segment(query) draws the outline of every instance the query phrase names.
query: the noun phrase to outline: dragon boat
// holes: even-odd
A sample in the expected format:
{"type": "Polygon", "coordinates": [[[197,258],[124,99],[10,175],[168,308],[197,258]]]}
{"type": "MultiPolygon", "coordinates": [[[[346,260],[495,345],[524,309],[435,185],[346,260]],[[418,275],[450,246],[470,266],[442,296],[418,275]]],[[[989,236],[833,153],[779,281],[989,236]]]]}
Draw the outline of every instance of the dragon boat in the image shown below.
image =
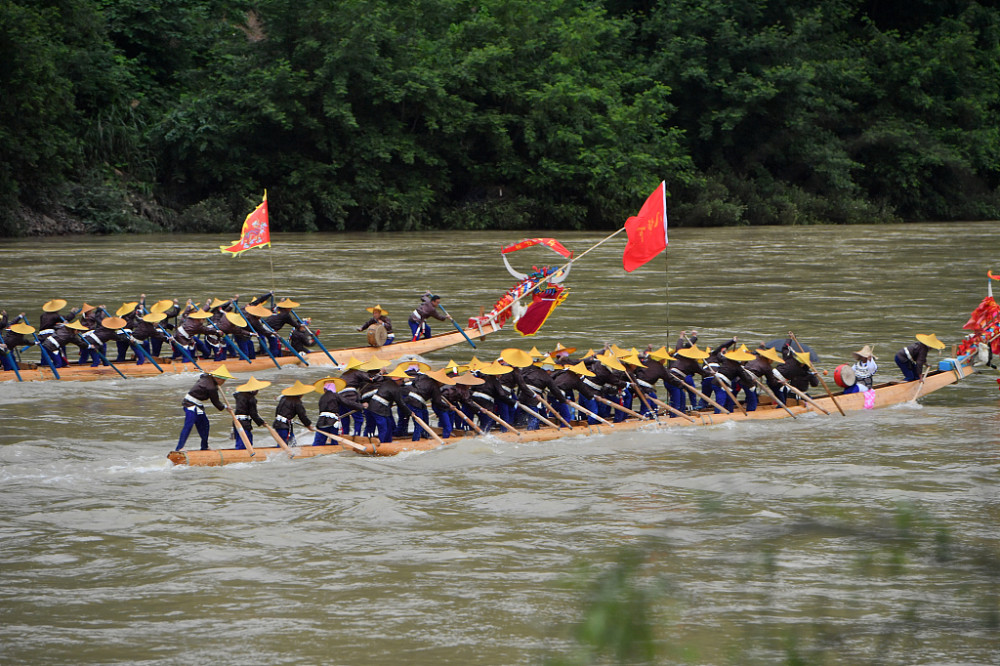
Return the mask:
{"type": "Polygon", "coordinates": [[[637,429],[653,432],[664,432],[678,427],[718,425],[724,423],[792,418],[811,413],[838,419],[838,407],[846,413],[887,407],[913,401],[962,380],[975,372],[973,353],[940,362],[937,370],[929,373],[923,379],[906,382],[888,382],[875,385],[871,391],[811,397],[812,403],[789,398],[785,405],[787,410],[764,397],[757,409],[743,414],[739,409],[727,414],[716,414],[709,410],[688,411],[688,418],[659,416],[655,419],[631,418],[613,425],[590,425],[585,421],[571,422],[572,428],[543,427],[534,431],[521,430],[517,433],[494,431],[485,436],[469,431],[454,430],[451,438],[439,442],[435,439],[395,439],[391,442],[380,444],[376,438],[360,436],[344,436],[358,447],[338,444],[323,446],[290,446],[288,452],[276,446],[254,446],[254,456],[247,450],[228,449],[171,451],[166,457],[176,465],[201,466],[218,466],[237,463],[264,462],[271,458],[290,455],[294,459],[334,454],[381,456],[391,456],[410,451],[427,451],[475,437],[484,437],[511,443],[540,442],[576,436],[605,435],[637,429]]]}

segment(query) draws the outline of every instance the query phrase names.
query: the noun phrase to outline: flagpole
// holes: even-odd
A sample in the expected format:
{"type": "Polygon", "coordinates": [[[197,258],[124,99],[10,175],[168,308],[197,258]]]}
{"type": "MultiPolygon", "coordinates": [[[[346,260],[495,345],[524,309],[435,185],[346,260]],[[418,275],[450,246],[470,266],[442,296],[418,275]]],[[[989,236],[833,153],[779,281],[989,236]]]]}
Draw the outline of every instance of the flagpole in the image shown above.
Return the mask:
{"type": "Polygon", "coordinates": [[[273,262],[273,246],[269,241],[268,246],[269,251],[268,255],[270,263],[271,283],[271,291],[273,294],[275,287],[274,273],[273,262]]]}
{"type": "Polygon", "coordinates": [[[669,285],[669,262],[668,258],[669,252],[669,247],[664,251],[665,263],[665,284],[666,306],[666,332],[667,346],[669,349],[670,335],[669,331],[670,327],[670,308],[669,285]]]}

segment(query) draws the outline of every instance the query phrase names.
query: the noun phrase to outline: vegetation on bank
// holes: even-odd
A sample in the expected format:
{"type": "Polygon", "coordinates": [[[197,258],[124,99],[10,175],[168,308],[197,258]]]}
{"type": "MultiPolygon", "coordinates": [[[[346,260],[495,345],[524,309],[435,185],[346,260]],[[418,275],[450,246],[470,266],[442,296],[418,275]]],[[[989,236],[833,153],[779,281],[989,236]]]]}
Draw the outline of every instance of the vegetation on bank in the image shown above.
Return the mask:
{"type": "Polygon", "coordinates": [[[70,232],[233,231],[266,189],[276,230],[612,228],[635,210],[661,179],[667,180],[671,225],[791,224],[1000,218],[1000,12],[992,3],[954,0],[406,0],[344,0],[329,4],[303,0],[5,0],[0,12],[0,235],[70,232]]]}

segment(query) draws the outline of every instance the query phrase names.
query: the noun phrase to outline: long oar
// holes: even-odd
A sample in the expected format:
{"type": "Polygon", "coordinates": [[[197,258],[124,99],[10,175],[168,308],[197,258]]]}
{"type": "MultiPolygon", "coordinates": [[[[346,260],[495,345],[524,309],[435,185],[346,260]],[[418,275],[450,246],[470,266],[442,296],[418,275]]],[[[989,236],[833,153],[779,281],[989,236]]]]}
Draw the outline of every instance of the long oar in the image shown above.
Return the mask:
{"type": "Polygon", "coordinates": [[[238,434],[243,442],[245,447],[250,453],[251,457],[255,456],[255,452],[242,424],[241,424],[234,411],[230,406],[224,390],[220,387],[219,392],[227,410],[232,418],[235,427],[238,434]]]}
{"type": "Polygon", "coordinates": [[[618,404],[601,396],[594,396],[598,401],[603,403],[614,409],[635,417],[641,420],[653,420],[651,417],[642,415],[635,411],[618,404]]]}
{"type": "Polygon", "coordinates": [[[458,323],[453,320],[443,306],[439,304],[438,306],[446,316],[450,318],[451,321],[454,326],[462,335],[471,346],[472,346],[475,350],[476,346],[465,332],[458,323]]]}
{"type": "Polygon", "coordinates": [[[531,416],[536,418],[548,426],[558,430],[561,427],[545,417],[535,410],[520,402],[519,407],[521,409],[531,416]]]}
{"type": "Polygon", "coordinates": [[[42,344],[36,333],[31,333],[40,350],[42,359],[48,366],[57,380],[61,379],[57,370],[56,369],[54,362],[48,352],[42,344]]]}
{"type": "Polygon", "coordinates": [[[292,457],[294,456],[291,450],[288,446],[286,442],[282,439],[275,429],[270,424],[265,422],[265,428],[268,430],[272,437],[278,445],[281,448],[292,457]]]}
{"type": "Polygon", "coordinates": [[[250,358],[246,355],[232,339],[229,335],[221,331],[215,323],[208,319],[204,321],[217,333],[221,336],[228,346],[231,349],[236,352],[241,359],[249,364],[253,363],[250,358]]]}
{"type": "Polygon", "coordinates": [[[441,445],[445,445],[445,441],[435,432],[431,430],[430,426],[414,413],[411,410],[411,416],[416,424],[420,426],[426,432],[441,445]]]}
{"type": "Polygon", "coordinates": [[[790,384],[788,381],[782,381],[781,383],[798,396],[808,403],[824,413],[829,416],[830,412],[822,407],[804,392],[790,384]]]}
{"type": "Polygon", "coordinates": [[[719,409],[724,413],[728,414],[732,412],[699,390],[682,380],[681,383],[682,387],[686,389],[694,395],[706,401],[706,402],[719,409]]]}
{"type": "Polygon", "coordinates": [[[568,428],[572,429],[573,426],[566,421],[558,411],[537,391],[532,391],[534,395],[544,407],[564,425],[568,428]]]}
{"type": "Polygon", "coordinates": [[[669,412],[675,415],[687,419],[690,423],[695,423],[695,420],[683,412],[673,407],[667,403],[656,398],[649,398],[652,402],[665,409],[669,412]]]}
{"type": "Polygon", "coordinates": [[[96,345],[94,345],[81,336],[78,336],[86,343],[88,347],[91,347],[92,351],[100,357],[103,362],[113,368],[124,380],[128,378],[112,363],[108,359],[98,348],[96,345]]]}
{"type": "Polygon", "coordinates": [[[719,373],[712,368],[707,366],[705,366],[712,374],[712,376],[715,380],[723,389],[729,399],[740,409],[744,416],[746,416],[747,412],[743,404],[739,402],[728,385],[725,379],[720,379],[719,373]]]}
{"type": "Polygon", "coordinates": [[[625,365],[625,374],[629,379],[639,396],[641,401],[647,410],[649,412],[653,414],[654,419],[658,422],[659,418],[657,411],[653,410],[644,392],[631,373],[625,365]]]}
{"type": "Polygon", "coordinates": [[[481,428],[461,410],[453,404],[446,398],[442,398],[448,407],[462,418],[464,422],[474,429],[477,433],[481,435],[485,434],[481,428]]]}
{"type": "Polygon", "coordinates": [[[236,309],[238,314],[246,321],[248,322],[250,331],[257,337],[260,342],[261,346],[265,351],[277,368],[281,367],[271,352],[268,343],[260,333],[254,328],[252,324],[249,324],[249,320],[244,312],[240,308],[236,299],[235,298],[232,302],[236,309]]]}
{"type": "Polygon", "coordinates": [[[24,381],[20,374],[18,365],[17,360],[12,349],[2,352],[2,353],[9,358],[13,366],[14,372],[19,382],[23,382],[24,381]]]}
{"type": "MultiPolygon", "coordinates": [[[[822,375],[813,364],[810,357],[808,361],[808,365],[813,372],[815,373],[828,396],[842,416],[846,416],[846,414],[837,401],[824,379],[822,375]]],[[[789,331],[789,335],[793,342],[798,345],[801,352],[808,353],[797,339],[792,331],[789,331]]]]}
{"type": "Polygon", "coordinates": [[[594,412],[584,407],[578,403],[571,400],[567,399],[567,403],[587,415],[592,417],[597,420],[609,426],[613,427],[615,424],[601,417],[594,412]]]}
{"type": "Polygon", "coordinates": [[[334,365],[340,365],[330,353],[316,334],[305,324],[304,320],[297,315],[294,310],[289,310],[293,316],[299,323],[301,325],[305,326],[307,332],[312,335],[317,344],[334,365]]]}
{"type": "Polygon", "coordinates": [[[752,375],[757,385],[761,388],[771,397],[774,402],[785,410],[793,419],[797,417],[787,406],[770,388],[764,380],[746,371],[746,373],[752,375]]]}
{"type": "Polygon", "coordinates": [[[259,321],[266,331],[272,334],[290,351],[305,365],[309,365],[308,361],[283,338],[261,318],[259,321]]]}
{"type": "MultiPolygon", "coordinates": [[[[349,439],[339,436],[317,428],[316,431],[327,437],[329,441],[333,441],[345,446],[352,448],[362,453],[368,453],[367,447],[358,444],[349,439]]],[[[373,447],[373,453],[374,451],[374,445],[373,447]]]]}
{"type": "Polygon", "coordinates": [[[480,405],[476,404],[477,409],[481,412],[485,414],[497,424],[520,437],[522,437],[522,433],[517,429],[489,410],[480,405]]]}
{"type": "Polygon", "coordinates": [[[921,392],[930,369],[930,365],[926,365],[924,370],[920,379],[915,393],[910,402],[915,402],[919,396],[921,392]]]}

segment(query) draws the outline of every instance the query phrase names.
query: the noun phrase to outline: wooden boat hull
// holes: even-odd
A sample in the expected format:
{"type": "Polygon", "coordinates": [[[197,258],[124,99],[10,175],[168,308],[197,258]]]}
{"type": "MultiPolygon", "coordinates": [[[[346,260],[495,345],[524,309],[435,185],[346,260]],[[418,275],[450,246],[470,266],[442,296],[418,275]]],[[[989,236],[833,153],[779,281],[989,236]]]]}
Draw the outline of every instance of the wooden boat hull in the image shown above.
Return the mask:
{"type": "MultiPolygon", "coordinates": [[[[461,343],[465,345],[466,339],[459,331],[455,330],[416,341],[404,341],[381,347],[368,346],[330,350],[330,354],[342,365],[352,357],[365,362],[376,356],[384,360],[392,360],[408,355],[420,355],[461,343]]],[[[198,360],[198,364],[206,371],[211,371],[224,363],[233,374],[260,372],[275,368],[275,363],[265,354],[247,363],[238,358],[231,358],[225,361],[198,360]]],[[[57,370],[62,380],[87,381],[106,379],[122,379],[114,369],[108,366],[95,367],[71,365],[57,370]]],[[[148,362],[141,365],[127,362],[114,364],[127,378],[156,376],[162,374],[154,365],[148,362]]],[[[26,365],[19,371],[23,381],[46,381],[56,379],[48,366],[32,364],[31,368],[26,365]]],[[[165,374],[201,372],[191,363],[156,359],[165,374]]],[[[302,355],[310,366],[329,366],[334,365],[324,352],[318,351],[302,355]]],[[[483,328],[467,328],[464,333],[471,339],[485,338],[487,334],[501,330],[500,326],[483,328]]],[[[303,366],[302,362],[294,355],[276,357],[275,361],[281,366],[303,366]]],[[[0,381],[18,381],[14,371],[0,371],[0,381]]]]}
{"type": "MultiPolygon", "coordinates": [[[[605,434],[638,429],[660,430],[677,427],[713,425],[733,421],[738,422],[790,418],[790,414],[775,404],[762,404],[754,411],[744,414],[738,410],[730,414],[716,414],[709,412],[690,413],[692,419],[660,417],[659,422],[634,419],[623,421],[612,426],[579,424],[570,429],[543,428],[518,434],[495,432],[488,436],[513,443],[549,441],[566,437],[605,434]]],[[[882,408],[910,401],[917,397],[922,397],[957,382],[975,372],[971,365],[960,365],[955,369],[937,371],[928,375],[923,383],[919,381],[880,384],[875,387],[873,409],[882,408]]],[[[407,438],[380,444],[373,438],[351,436],[352,440],[365,446],[367,452],[361,453],[352,448],[339,446],[297,447],[293,449],[294,458],[340,453],[352,453],[363,455],[391,456],[410,451],[429,451],[443,446],[434,439],[425,439],[415,442],[407,438]]],[[[270,456],[287,455],[277,447],[256,447],[257,455],[251,458],[248,452],[230,449],[206,451],[171,452],[167,457],[176,464],[217,466],[239,462],[265,461],[270,456]]],[[[833,395],[844,412],[865,410],[865,393],[833,395]]],[[[811,413],[824,414],[808,403],[789,401],[787,405],[794,416],[811,413]]],[[[813,397],[816,404],[839,418],[836,406],[829,396],[813,397]]],[[[444,443],[477,437],[474,433],[455,431],[455,436],[444,443]]]]}

